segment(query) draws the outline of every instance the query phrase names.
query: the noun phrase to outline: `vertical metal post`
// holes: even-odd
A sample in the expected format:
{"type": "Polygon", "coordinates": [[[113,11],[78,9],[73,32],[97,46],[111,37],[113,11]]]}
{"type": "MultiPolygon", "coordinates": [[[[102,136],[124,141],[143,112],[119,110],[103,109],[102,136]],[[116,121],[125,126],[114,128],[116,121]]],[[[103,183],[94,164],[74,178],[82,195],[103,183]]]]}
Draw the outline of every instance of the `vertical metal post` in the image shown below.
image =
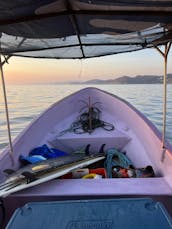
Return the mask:
{"type": "MultiPolygon", "coordinates": [[[[9,117],[8,107],[6,91],[4,75],[3,70],[3,66],[6,62],[7,63],[8,59],[12,57],[12,54],[8,55],[9,56],[4,57],[4,61],[2,61],[2,56],[0,53],[0,72],[1,76],[2,84],[4,99],[6,115],[7,127],[8,133],[9,145],[10,149],[9,152],[11,159],[12,165],[14,165],[14,157],[12,141],[11,137],[11,133],[9,117]]],[[[17,47],[18,48],[23,44],[26,39],[27,38],[23,38],[19,43],[17,47]]],[[[0,45],[1,47],[1,42],[0,45]]]]}
{"type": "Polygon", "coordinates": [[[166,147],[165,138],[166,140],[166,120],[167,104],[167,66],[168,54],[170,50],[171,44],[172,43],[168,43],[166,44],[165,45],[165,49],[164,54],[157,46],[156,48],[160,53],[163,56],[164,60],[164,70],[163,85],[163,89],[164,87],[163,92],[163,118],[162,135],[162,147],[163,151],[162,152],[162,156],[161,161],[163,162],[165,157],[166,147]]]}
{"type": "Polygon", "coordinates": [[[165,146],[166,130],[166,120],[167,104],[167,54],[166,56],[167,45],[165,45],[165,49],[164,62],[164,72],[163,89],[164,87],[163,92],[163,124],[162,139],[162,149],[163,147],[162,161],[164,160],[166,145],[165,146]]]}
{"type": "Polygon", "coordinates": [[[10,151],[9,151],[12,163],[13,166],[14,164],[13,149],[11,135],[10,123],[9,118],[8,106],[6,92],[5,82],[3,70],[3,64],[1,54],[0,56],[0,69],[2,84],[3,91],[4,97],[5,108],[6,114],[7,127],[8,131],[8,135],[9,143],[10,151]]]}

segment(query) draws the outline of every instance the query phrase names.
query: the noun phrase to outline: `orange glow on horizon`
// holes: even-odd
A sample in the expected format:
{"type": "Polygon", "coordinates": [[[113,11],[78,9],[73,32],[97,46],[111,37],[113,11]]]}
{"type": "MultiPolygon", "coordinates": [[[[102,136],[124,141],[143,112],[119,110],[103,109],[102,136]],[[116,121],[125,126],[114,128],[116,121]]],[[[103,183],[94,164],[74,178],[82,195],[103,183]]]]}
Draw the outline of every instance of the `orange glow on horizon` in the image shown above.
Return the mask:
{"type": "MultiPolygon", "coordinates": [[[[140,51],[129,53],[97,58],[82,60],[65,60],[37,59],[16,57],[12,57],[9,61],[9,65],[5,63],[4,71],[6,83],[12,84],[33,83],[50,83],[70,81],[84,81],[92,79],[113,79],[125,75],[129,76],[142,75],[162,75],[164,70],[163,69],[163,59],[157,51],[153,49],[148,50],[140,51]]],[[[172,67],[169,63],[168,72],[171,73],[172,71],[172,67]]]]}

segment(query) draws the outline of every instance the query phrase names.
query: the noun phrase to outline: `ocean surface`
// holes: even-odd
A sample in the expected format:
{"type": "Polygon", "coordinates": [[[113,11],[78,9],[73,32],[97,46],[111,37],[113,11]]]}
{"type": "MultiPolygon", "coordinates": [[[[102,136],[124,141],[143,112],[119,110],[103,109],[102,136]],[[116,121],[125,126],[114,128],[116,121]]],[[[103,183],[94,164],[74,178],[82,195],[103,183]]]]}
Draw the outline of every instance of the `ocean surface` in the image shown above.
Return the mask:
{"type": "MultiPolygon", "coordinates": [[[[9,114],[11,127],[12,139],[14,139],[28,124],[53,103],[74,92],[84,87],[91,86],[106,90],[128,101],[144,114],[149,120],[151,120],[160,131],[162,130],[162,115],[163,103],[162,105],[163,97],[163,86],[161,85],[118,85],[63,85],[55,84],[51,85],[39,84],[35,85],[6,85],[8,102],[9,108],[9,114]]],[[[2,88],[0,88],[0,131],[0,153],[8,144],[8,136],[6,123],[5,110],[3,96],[2,92],[2,88]]],[[[167,130],[166,135],[168,140],[172,143],[172,84],[168,85],[167,114],[167,130]]]]}

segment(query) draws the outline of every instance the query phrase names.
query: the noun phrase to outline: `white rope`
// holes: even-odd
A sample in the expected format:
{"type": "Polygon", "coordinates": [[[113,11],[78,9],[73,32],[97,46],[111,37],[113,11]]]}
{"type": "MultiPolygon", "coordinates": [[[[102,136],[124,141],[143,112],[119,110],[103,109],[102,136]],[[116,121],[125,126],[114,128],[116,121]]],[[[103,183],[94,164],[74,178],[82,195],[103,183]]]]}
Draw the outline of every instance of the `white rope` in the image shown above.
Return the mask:
{"type": "Polygon", "coordinates": [[[13,148],[11,134],[10,124],[9,117],[8,106],[7,99],[6,90],[4,77],[3,68],[3,64],[1,54],[0,56],[0,68],[1,76],[2,84],[4,99],[5,106],[6,116],[7,125],[8,135],[10,149],[9,153],[12,161],[12,164],[14,164],[14,161],[13,148]]]}

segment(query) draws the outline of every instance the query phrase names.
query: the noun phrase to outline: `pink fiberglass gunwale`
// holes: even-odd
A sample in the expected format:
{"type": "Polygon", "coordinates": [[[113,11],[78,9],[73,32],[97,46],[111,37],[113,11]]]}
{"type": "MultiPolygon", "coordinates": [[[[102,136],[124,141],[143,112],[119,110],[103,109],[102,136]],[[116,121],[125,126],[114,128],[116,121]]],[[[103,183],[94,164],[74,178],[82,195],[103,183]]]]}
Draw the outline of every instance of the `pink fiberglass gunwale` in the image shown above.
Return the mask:
{"type": "Polygon", "coordinates": [[[90,144],[90,151],[92,154],[97,153],[101,145],[105,143],[105,151],[110,148],[114,147],[122,151],[125,151],[127,156],[132,162],[135,168],[141,168],[151,165],[155,173],[155,177],[147,178],[116,178],[94,179],[54,179],[49,181],[13,194],[5,198],[4,201],[12,206],[8,211],[10,212],[17,207],[29,201],[68,199],[89,198],[93,197],[112,196],[147,196],[160,197],[165,203],[172,194],[172,182],[171,178],[172,170],[172,155],[171,157],[172,148],[169,143],[164,158],[162,162],[162,146],[161,135],[153,124],[142,114],[130,104],[122,99],[109,93],[96,88],[85,88],[57,102],[44,112],[23,131],[15,140],[13,144],[15,158],[15,162],[13,166],[7,148],[0,156],[1,180],[4,180],[4,170],[10,168],[16,170],[21,166],[19,159],[20,154],[26,156],[34,148],[46,144],[51,147],[57,148],[63,151],[70,153],[83,146],[90,144]],[[71,123],[75,121],[79,113],[83,106],[83,101],[88,101],[89,99],[99,107],[101,111],[101,119],[109,123],[113,124],[115,128],[111,131],[107,131],[101,128],[96,128],[92,133],[76,134],[67,130],[63,135],[61,132],[70,128],[71,123]]]}

